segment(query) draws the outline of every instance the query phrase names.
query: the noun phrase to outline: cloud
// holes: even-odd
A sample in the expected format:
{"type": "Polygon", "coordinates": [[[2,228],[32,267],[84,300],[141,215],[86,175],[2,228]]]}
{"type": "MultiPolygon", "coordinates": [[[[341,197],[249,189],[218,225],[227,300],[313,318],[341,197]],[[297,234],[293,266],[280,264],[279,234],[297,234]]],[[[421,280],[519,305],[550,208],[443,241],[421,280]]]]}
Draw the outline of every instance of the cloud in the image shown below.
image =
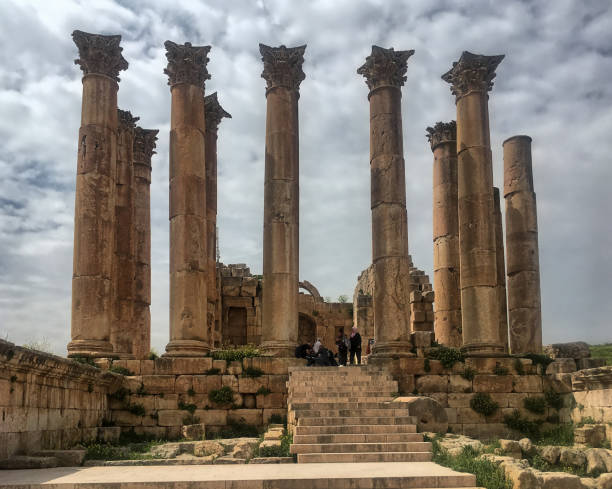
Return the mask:
{"type": "Polygon", "coordinates": [[[424,135],[426,126],[455,118],[454,102],[447,85],[439,78],[465,49],[488,54],[506,53],[489,100],[495,184],[503,187],[501,143],[508,137],[520,133],[532,135],[535,186],[538,198],[544,329],[545,341],[581,340],[610,341],[612,250],[610,180],[612,76],[612,9],[608,2],[543,1],[477,2],[374,0],[361,2],[316,0],[299,4],[278,0],[224,2],[180,0],[112,0],[39,2],[8,0],[0,8],[0,96],[0,276],[0,333],[19,343],[46,336],[58,352],[64,353],[69,334],[76,142],[80,120],[81,72],[72,62],[78,55],[69,35],[74,29],[121,35],[129,70],[121,74],[119,106],[140,117],[142,127],[161,129],[157,155],[153,158],[152,207],[153,344],[162,351],[168,339],[168,146],[170,96],[165,74],[164,40],[212,45],[206,93],[218,92],[221,105],[234,116],[222,122],[219,131],[219,232],[222,258],[225,263],[247,262],[254,272],[261,272],[265,109],[265,92],[258,43],[295,45],[307,43],[300,103],[300,277],[314,283],[324,296],[351,294],[358,274],[371,260],[369,193],[369,140],[367,86],[356,72],[373,44],[417,51],[409,61],[402,101],[410,248],[415,264],[431,275],[432,265],[432,156],[424,135]]]}

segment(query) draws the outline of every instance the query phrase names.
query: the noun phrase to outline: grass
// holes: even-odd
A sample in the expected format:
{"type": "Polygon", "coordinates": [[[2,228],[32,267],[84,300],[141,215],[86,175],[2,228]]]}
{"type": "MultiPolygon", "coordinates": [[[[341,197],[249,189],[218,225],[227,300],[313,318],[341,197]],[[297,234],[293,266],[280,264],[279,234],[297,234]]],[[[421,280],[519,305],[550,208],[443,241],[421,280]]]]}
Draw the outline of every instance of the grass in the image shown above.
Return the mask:
{"type": "Polygon", "coordinates": [[[232,423],[228,423],[228,426],[220,431],[214,434],[213,439],[227,439],[231,438],[252,437],[259,437],[260,435],[259,429],[256,426],[238,422],[234,422],[232,423]]]}
{"type": "Polygon", "coordinates": [[[155,440],[153,441],[135,443],[131,443],[126,446],[115,445],[108,443],[93,443],[86,446],[86,460],[145,460],[154,458],[148,453],[153,447],[168,442],[165,440],[155,440]]]}
{"type": "Polygon", "coordinates": [[[483,487],[487,489],[512,489],[512,482],[506,479],[502,468],[487,460],[479,459],[480,452],[471,447],[464,447],[462,451],[459,455],[455,456],[450,455],[448,451],[441,447],[440,443],[436,438],[432,440],[433,462],[434,462],[459,472],[475,474],[476,478],[476,486],[483,487]]]}
{"type": "Polygon", "coordinates": [[[284,432],[281,438],[281,445],[276,447],[258,447],[258,457],[292,457],[292,454],[290,454],[290,447],[293,442],[293,435],[284,432]]]}
{"type": "Polygon", "coordinates": [[[246,345],[243,346],[221,350],[216,350],[210,353],[210,356],[215,360],[237,361],[246,358],[258,357],[262,355],[259,349],[253,345],[246,345]]]}
{"type": "Polygon", "coordinates": [[[606,359],[607,365],[612,365],[612,343],[604,343],[606,344],[594,345],[589,345],[590,350],[592,358],[602,358],[606,359]]]}

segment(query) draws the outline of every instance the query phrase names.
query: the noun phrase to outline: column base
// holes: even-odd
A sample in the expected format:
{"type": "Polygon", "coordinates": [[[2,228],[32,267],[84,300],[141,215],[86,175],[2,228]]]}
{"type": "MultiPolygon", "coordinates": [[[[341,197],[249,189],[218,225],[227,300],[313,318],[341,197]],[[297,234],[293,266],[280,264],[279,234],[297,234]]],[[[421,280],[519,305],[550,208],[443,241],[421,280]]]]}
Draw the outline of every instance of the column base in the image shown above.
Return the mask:
{"type": "Polygon", "coordinates": [[[370,355],[369,358],[390,358],[413,357],[416,355],[411,352],[412,348],[412,342],[408,340],[406,341],[398,341],[376,342],[370,355]]]}
{"type": "Polygon", "coordinates": [[[295,349],[297,345],[288,342],[282,341],[264,341],[261,346],[264,356],[281,357],[287,358],[288,357],[295,357],[295,349]]]}
{"type": "Polygon", "coordinates": [[[104,358],[115,357],[116,355],[113,351],[113,347],[109,341],[101,340],[73,340],[67,345],[68,357],[79,357],[104,358]]]}
{"type": "Polygon", "coordinates": [[[461,351],[468,357],[500,357],[509,356],[502,344],[492,343],[471,343],[469,344],[465,344],[461,347],[461,351]]]}
{"type": "Polygon", "coordinates": [[[166,352],[161,356],[166,357],[200,357],[204,356],[210,352],[210,348],[208,344],[200,340],[171,340],[166,346],[166,352]]]}

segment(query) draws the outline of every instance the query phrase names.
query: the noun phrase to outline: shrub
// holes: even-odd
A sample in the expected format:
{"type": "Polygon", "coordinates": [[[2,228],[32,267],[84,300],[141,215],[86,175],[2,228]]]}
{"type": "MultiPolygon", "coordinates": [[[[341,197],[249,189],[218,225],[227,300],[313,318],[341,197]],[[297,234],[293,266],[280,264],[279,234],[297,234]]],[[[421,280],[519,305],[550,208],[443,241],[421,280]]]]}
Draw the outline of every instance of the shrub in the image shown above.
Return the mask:
{"type": "Polygon", "coordinates": [[[262,386],[257,390],[256,395],[267,395],[271,393],[270,389],[267,388],[263,386],[262,386]]]}
{"type": "Polygon", "coordinates": [[[553,428],[542,433],[538,442],[539,444],[543,445],[572,446],[574,443],[574,425],[571,423],[566,423],[553,428]]]}
{"type": "Polygon", "coordinates": [[[211,368],[204,372],[205,375],[217,375],[221,372],[219,368],[211,368]]]}
{"type": "Polygon", "coordinates": [[[132,414],[140,416],[144,416],[145,414],[145,410],[144,405],[136,403],[132,403],[134,404],[129,404],[126,406],[126,410],[130,412],[132,414]]]}
{"type": "Polygon", "coordinates": [[[123,401],[130,392],[126,388],[122,387],[116,391],[108,396],[112,399],[118,400],[119,401],[123,401]]]}
{"type": "Polygon", "coordinates": [[[185,410],[193,414],[197,408],[196,404],[190,403],[192,404],[188,404],[184,403],[182,400],[178,402],[178,408],[181,410],[185,410]]]}
{"type": "Polygon", "coordinates": [[[516,358],[513,365],[515,370],[518,375],[524,375],[525,373],[524,367],[522,361],[521,363],[520,359],[516,358]]]}
{"type": "Polygon", "coordinates": [[[214,389],[209,392],[209,400],[214,403],[219,404],[229,404],[233,402],[234,395],[234,391],[229,386],[225,386],[219,389],[214,389]]]}
{"type": "Polygon", "coordinates": [[[246,367],[243,371],[242,376],[245,377],[252,378],[256,378],[261,376],[265,373],[261,369],[253,367],[246,367]]]}
{"type": "Polygon", "coordinates": [[[562,408],[564,403],[561,395],[552,389],[549,389],[544,392],[544,397],[547,405],[551,408],[558,410],[562,408]]]}
{"type": "Polygon", "coordinates": [[[462,377],[467,380],[472,381],[474,378],[477,372],[476,370],[469,367],[465,367],[464,371],[461,374],[462,377]]]}
{"type": "Polygon", "coordinates": [[[455,348],[451,348],[443,346],[439,346],[429,350],[428,357],[432,359],[439,360],[444,368],[452,368],[453,365],[458,362],[464,362],[465,358],[463,354],[459,349],[455,348]]]}
{"type": "Polygon", "coordinates": [[[587,424],[597,424],[597,422],[594,418],[589,416],[590,417],[582,417],[580,421],[575,425],[578,427],[582,427],[587,424]]]}
{"type": "Polygon", "coordinates": [[[155,360],[159,358],[158,352],[154,349],[151,349],[147,356],[147,359],[150,360],[155,360]]]}
{"type": "MultiPolygon", "coordinates": [[[[137,395],[142,396],[146,395],[147,393],[145,389],[144,384],[142,381],[137,391],[136,392],[137,395]]],[[[162,394],[163,396],[163,393],[162,394]]]]}
{"type": "Polygon", "coordinates": [[[531,353],[525,355],[524,358],[530,359],[534,365],[540,365],[541,369],[541,374],[545,376],[546,369],[550,363],[552,363],[554,360],[546,355],[540,354],[531,353]]]}
{"type": "Polygon", "coordinates": [[[493,373],[496,375],[502,376],[507,375],[509,374],[509,370],[505,367],[498,363],[497,363],[493,370],[493,373]]]}
{"type": "Polygon", "coordinates": [[[191,397],[195,396],[195,394],[196,394],[194,389],[192,388],[190,388],[189,390],[188,388],[187,395],[191,397]]]}
{"type": "Polygon", "coordinates": [[[247,358],[258,357],[262,355],[259,349],[253,345],[246,345],[239,347],[221,350],[212,351],[210,355],[214,360],[238,361],[247,358]]]}
{"type": "Polygon", "coordinates": [[[79,363],[88,365],[99,369],[100,367],[94,362],[93,358],[89,357],[80,356],[76,356],[74,357],[70,357],[70,359],[79,363]]]}
{"type": "Polygon", "coordinates": [[[133,372],[126,368],[121,366],[117,366],[111,365],[109,369],[109,371],[115,373],[126,376],[133,376],[134,374],[133,372]]]}
{"type": "Polygon", "coordinates": [[[227,427],[216,433],[215,438],[230,438],[253,437],[259,437],[259,431],[257,427],[252,425],[247,424],[243,422],[230,422],[227,427]]]}
{"type": "Polygon", "coordinates": [[[474,411],[487,417],[493,414],[497,411],[499,407],[498,403],[494,401],[488,393],[476,393],[470,401],[470,406],[474,411]]]}
{"type": "Polygon", "coordinates": [[[531,412],[535,414],[541,415],[545,414],[546,410],[546,401],[544,397],[528,397],[523,400],[523,404],[526,409],[531,412]]]}
{"type": "Polygon", "coordinates": [[[259,447],[259,457],[288,457],[292,456],[290,453],[290,447],[293,441],[293,436],[285,432],[281,437],[281,445],[274,447],[259,447]]]}
{"type": "Polygon", "coordinates": [[[518,410],[514,410],[513,413],[504,416],[504,423],[507,427],[520,433],[530,438],[537,440],[541,438],[540,427],[540,422],[531,421],[524,418],[522,416],[518,410]]]}
{"type": "Polygon", "coordinates": [[[183,425],[189,425],[198,424],[200,423],[200,419],[198,416],[194,416],[192,412],[191,414],[184,416],[182,420],[183,425]]]}

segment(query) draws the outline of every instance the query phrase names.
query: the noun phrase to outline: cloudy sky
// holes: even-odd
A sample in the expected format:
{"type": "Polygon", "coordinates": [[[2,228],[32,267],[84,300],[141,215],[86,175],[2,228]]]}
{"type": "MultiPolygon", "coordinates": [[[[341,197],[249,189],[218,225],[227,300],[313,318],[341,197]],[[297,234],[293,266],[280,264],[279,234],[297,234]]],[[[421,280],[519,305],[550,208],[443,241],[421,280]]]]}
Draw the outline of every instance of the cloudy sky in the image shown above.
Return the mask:
{"type": "Polygon", "coordinates": [[[170,95],[165,74],[164,40],[212,45],[206,93],[218,92],[221,103],[234,117],[221,123],[219,134],[219,217],[221,256],[223,263],[248,263],[254,273],[261,273],[263,198],[265,99],[258,43],[296,45],[307,44],[300,102],[300,277],[313,282],[324,296],[351,295],[359,272],[369,265],[371,253],[369,194],[369,137],[367,87],[356,71],[373,45],[416,50],[410,61],[402,101],[410,248],[415,264],[432,276],[432,155],[424,135],[426,126],[455,118],[455,105],[447,84],[439,78],[465,50],[487,54],[506,54],[489,100],[495,184],[503,187],[502,141],[515,134],[529,134],[533,139],[534,178],[538,200],[544,342],[584,339],[591,342],[612,341],[612,198],[609,187],[612,180],[612,8],[609,0],[488,1],[375,0],[259,1],[131,0],[0,0],[0,337],[19,343],[45,339],[62,355],[69,340],[75,170],[81,94],[81,70],[72,62],[78,55],[70,35],[73,30],[122,35],[123,53],[131,67],[120,75],[119,106],[140,117],[142,127],[160,129],[158,152],[153,161],[152,206],[152,344],[162,352],[168,338],[168,146],[170,95]]]}

